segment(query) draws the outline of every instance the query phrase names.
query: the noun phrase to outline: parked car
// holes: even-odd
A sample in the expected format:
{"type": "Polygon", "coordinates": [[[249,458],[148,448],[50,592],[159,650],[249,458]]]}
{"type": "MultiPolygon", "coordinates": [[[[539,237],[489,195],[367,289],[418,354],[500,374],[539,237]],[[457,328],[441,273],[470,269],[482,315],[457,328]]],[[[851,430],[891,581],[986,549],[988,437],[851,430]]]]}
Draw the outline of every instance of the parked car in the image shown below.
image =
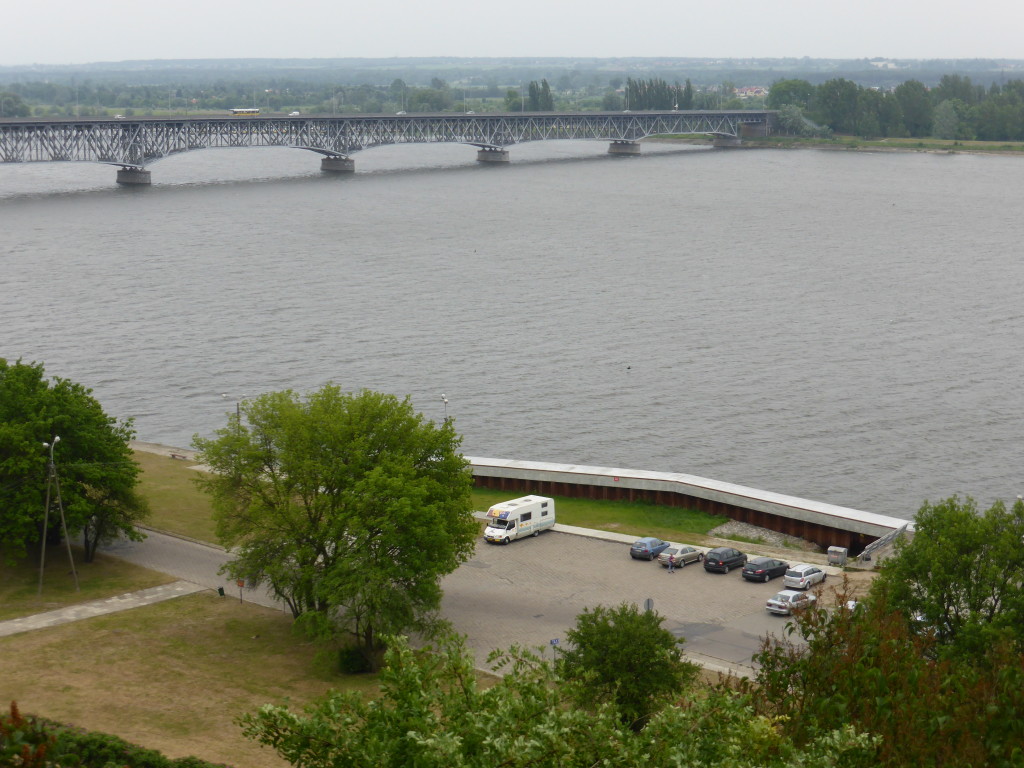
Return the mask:
{"type": "Polygon", "coordinates": [[[742,578],[752,581],[759,581],[766,582],[773,578],[784,575],[789,568],[789,563],[777,559],[766,557],[755,557],[747,562],[742,571],[742,578]]]}
{"type": "Polygon", "coordinates": [[[823,583],[826,578],[826,573],[820,568],[816,566],[808,564],[797,564],[790,567],[786,572],[784,576],[784,586],[799,589],[806,589],[818,583],[823,583]]]}
{"type": "Polygon", "coordinates": [[[698,562],[704,558],[704,553],[690,546],[676,545],[673,544],[664,550],[659,554],[658,559],[660,564],[667,567],[670,556],[675,558],[674,562],[674,566],[681,567],[693,562],[698,562]]]}
{"type": "Polygon", "coordinates": [[[808,608],[816,603],[816,596],[810,593],[793,590],[783,590],[766,602],[766,610],[771,613],[782,615],[791,615],[794,610],[800,610],[808,608]]]}
{"type": "Polygon", "coordinates": [[[655,560],[664,550],[670,546],[669,542],[664,541],[653,537],[644,537],[633,543],[630,550],[630,554],[633,559],[655,560]]]}
{"type": "Polygon", "coordinates": [[[741,567],[747,563],[747,555],[733,548],[725,547],[719,547],[710,550],[705,554],[704,561],[704,567],[705,571],[719,571],[727,574],[732,568],[741,567]]]}

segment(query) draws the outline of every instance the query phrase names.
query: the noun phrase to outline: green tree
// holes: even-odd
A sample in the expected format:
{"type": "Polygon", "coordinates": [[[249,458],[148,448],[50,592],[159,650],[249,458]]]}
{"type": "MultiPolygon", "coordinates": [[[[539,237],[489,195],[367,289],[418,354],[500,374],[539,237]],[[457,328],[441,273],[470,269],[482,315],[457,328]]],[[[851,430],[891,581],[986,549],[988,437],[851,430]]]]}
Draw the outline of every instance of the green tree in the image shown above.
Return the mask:
{"type": "Polygon", "coordinates": [[[523,105],[523,94],[518,90],[511,88],[506,91],[505,100],[505,111],[510,112],[517,112],[522,111],[523,105]]]}
{"type": "Polygon", "coordinates": [[[685,84],[678,101],[677,108],[681,110],[689,110],[693,109],[694,101],[694,90],[690,79],[686,78],[685,84]]]}
{"type": "Polygon", "coordinates": [[[856,765],[855,757],[871,750],[872,740],[844,726],[798,748],[768,720],[753,711],[751,697],[709,685],[699,698],[663,708],[643,730],[635,731],[623,724],[613,706],[597,704],[585,709],[574,707],[569,691],[576,683],[559,678],[555,666],[515,646],[506,653],[491,655],[503,673],[495,684],[482,687],[472,659],[459,638],[449,638],[436,649],[411,650],[403,637],[390,641],[381,678],[381,695],[370,699],[354,692],[331,694],[299,714],[281,706],[268,705],[240,719],[245,735],[275,750],[286,762],[305,768],[370,765],[386,768],[536,768],[544,765],[565,768],[729,765],[741,768],[823,768],[856,765]]]}
{"type": "Polygon", "coordinates": [[[30,113],[30,109],[20,96],[10,91],[0,91],[0,118],[9,117],[27,117],[30,113]]]}
{"type": "Polygon", "coordinates": [[[910,136],[915,137],[927,136],[932,126],[932,113],[933,107],[930,95],[925,85],[918,80],[909,80],[896,87],[894,93],[901,106],[904,124],[910,136]]]}
{"type": "Polygon", "coordinates": [[[667,701],[677,696],[694,681],[698,668],[683,659],[680,641],[662,625],[664,618],[653,612],[641,611],[634,605],[624,603],[616,608],[596,607],[578,616],[575,627],[567,632],[568,647],[561,658],[561,673],[566,679],[578,682],[582,695],[578,703],[583,706],[593,702],[612,704],[623,722],[638,729],[667,701]]]}
{"type": "Polygon", "coordinates": [[[773,82],[769,91],[766,103],[768,109],[779,109],[786,105],[795,105],[807,110],[815,96],[815,87],[806,80],[794,79],[787,79],[773,82]]]}
{"type": "MultiPolygon", "coordinates": [[[[44,522],[49,453],[42,445],[59,436],[61,442],[53,444],[62,502],[69,530],[79,530],[85,534],[85,560],[91,562],[99,545],[121,535],[137,541],[143,538],[134,525],[146,516],[147,506],[136,490],[140,469],[133,459],[129,443],[134,437],[132,420],[120,422],[106,415],[90,389],[65,379],[46,380],[42,364],[9,363],[0,358],[0,510],[0,541],[9,560],[18,559],[39,543],[44,522]]],[[[51,491],[51,504],[57,503],[55,487],[51,491]]]]}
{"type": "Polygon", "coordinates": [[[956,139],[969,138],[964,134],[968,133],[967,126],[962,116],[967,116],[967,105],[957,99],[947,99],[938,104],[933,113],[933,120],[932,135],[941,139],[956,139]]]}
{"type": "MultiPolygon", "coordinates": [[[[887,591],[880,590],[858,608],[814,609],[799,613],[787,626],[783,639],[768,638],[755,659],[759,668],[754,702],[758,713],[777,723],[785,736],[797,745],[806,745],[849,724],[859,733],[875,736],[874,749],[843,761],[846,766],[940,767],[1019,766],[1024,742],[1024,723],[1018,715],[1024,702],[1024,656],[1004,642],[991,647],[974,659],[936,658],[933,634],[920,631],[901,611],[892,609],[887,591]]],[[[840,592],[837,605],[844,606],[846,596],[840,592]]]]}
{"type": "Polygon", "coordinates": [[[884,562],[872,589],[887,593],[892,606],[933,629],[939,644],[955,655],[976,656],[1002,639],[1024,652],[1024,546],[1024,501],[1018,499],[1009,510],[1001,500],[980,514],[973,499],[960,500],[954,496],[936,504],[924,503],[915,518],[915,532],[909,540],[902,539],[897,543],[896,554],[884,562]]]}
{"type": "Polygon", "coordinates": [[[214,472],[197,483],[211,495],[219,537],[226,546],[236,548],[238,557],[227,566],[233,576],[270,586],[305,627],[327,638],[350,634],[372,667],[379,660],[380,636],[412,629],[429,632],[441,598],[440,579],[471,556],[479,529],[471,513],[470,491],[472,480],[466,460],[458,452],[460,441],[449,419],[439,426],[415,413],[409,400],[366,390],[353,394],[328,385],[303,398],[290,391],[268,393],[240,405],[245,424],[235,414],[213,439],[194,438],[193,444],[214,472]]]}
{"type": "Polygon", "coordinates": [[[855,133],[859,111],[859,86],[853,82],[842,78],[829,80],[817,87],[814,102],[814,110],[819,121],[826,124],[837,133],[855,133]]]}

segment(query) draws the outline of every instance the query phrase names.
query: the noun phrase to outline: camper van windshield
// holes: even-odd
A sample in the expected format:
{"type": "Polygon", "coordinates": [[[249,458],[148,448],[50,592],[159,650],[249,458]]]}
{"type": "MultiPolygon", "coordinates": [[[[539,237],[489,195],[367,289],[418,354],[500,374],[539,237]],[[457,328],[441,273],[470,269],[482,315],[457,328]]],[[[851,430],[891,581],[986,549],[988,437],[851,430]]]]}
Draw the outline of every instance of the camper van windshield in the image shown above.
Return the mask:
{"type": "Polygon", "coordinates": [[[489,522],[489,526],[498,529],[506,529],[510,526],[508,521],[500,519],[495,519],[489,522]]]}

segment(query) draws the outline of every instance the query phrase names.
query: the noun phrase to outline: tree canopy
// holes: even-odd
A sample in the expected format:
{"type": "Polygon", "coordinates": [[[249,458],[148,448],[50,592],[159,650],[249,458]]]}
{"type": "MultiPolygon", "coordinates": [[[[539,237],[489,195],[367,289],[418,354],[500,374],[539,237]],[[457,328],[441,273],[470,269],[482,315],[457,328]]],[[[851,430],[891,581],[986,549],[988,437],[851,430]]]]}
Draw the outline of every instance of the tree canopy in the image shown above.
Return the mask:
{"type": "Polygon", "coordinates": [[[871,754],[872,739],[843,726],[799,748],[774,728],[770,720],[753,712],[752,697],[718,686],[708,686],[697,696],[683,694],[663,700],[644,728],[636,730],[623,723],[614,705],[597,702],[585,709],[573,705],[583,694],[579,681],[565,680],[557,665],[517,646],[491,657],[503,674],[494,684],[483,684],[460,637],[448,637],[436,647],[412,651],[403,637],[390,642],[381,676],[381,696],[369,699],[355,692],[335,693],[297,713],[283,706],[268,705],[240,719],[246,736],[272,748],[291,765],[315,768],[367,764],[384,768],[526,768],[530,766],[645,768],[652,766],[735,766],[739,768],[826,768],[848,764],[852,756],[871,754]]]}
{"type": "MultiPolygon", "coordinates": [[[[89,388],[62,378],[45,379],[43,364],[0,361],[0,509],[0,541],[8,561],[25,556],[29,548],[39,545],[43,527],[50,452],[42,444],[52,444],[63,506],[69,530],[83,531],[87,562],[92,560],[98,545],[119,535],[138,540],[142,537],[133,526],[148,512],[144,501],[135,491],[140,471],[128,443],[134,436],[132,419],[121,422],[106,415],[89,388]]],[[[56,489],[51,490],[51,504],[57,504],[56,489]]]]}
{"type": "Polygon", "coordinates": [[[304,397],[290,391],[268,393],[244,403],[212,440],[195,437],[193,444],[214,473],[197,482],[211,494],[220,541],[238,553],[227,569],[234,577],[269,586],[307,627],[329,637],[350,633],[372,666],[381,648],[380,636],[412,630],[428,631],[442,595],[438,580],[471,556],[479,530],[470,510],[471,473],[458,450],[461,441],[449,419],[439,426],[414,412],[409,400],[367,390],[350,394],[330,384],[304,397]]]}
{"type": "MultiPolygon", "coordinates": [[[[790,633],[781,641],[768,639],[755,659],[758,664],[756,710],[778,724],[784,735],[798,745],[811,742],[847,724],[876,738],[874,749],[860,761],[848,761],[850,768],[941,766],[969,768],[977,766],[1019,766],[1023,757],[1024,723],[1020,716],[1024,702],[1024,655],[1002,639],[973,657],[952,657],[936,653],[936,637],[929,629],[892,606],[884,590],[878,590],[856,608],[827,609],[818,607],[799,613],[787,627],[790,633]]],[[[837,603],[845,606],[845,594],[839,594],[837,603]]]]}
{"type": "Polygon", "coordinates": [[[561,658],[561,674],[565,679],[578,681],[584,696],[578,704],[582,706],[611,703],[624,723],[639,727],[667,700],[673,699],[691,685],[697,674],[698,667],[682,659],[681,641],[661,625],[665,619],[656,613],[639,610],[636,605],[624,603],[614,608],[598,606],[579,615],[574,628],[567,632],[568,645],[561,658]]]}
{"type": "Polygon", "coordinates": [[[941,647],[950,653],[970,656],[978,654],[1002,639],[1024,652],[1024,502],[1020,498],[1009,508],[1000,500],[981,513],[973,499],[954,496],[935,504],[925,502],[915,517],[915,532],[911,539],[897,541],[896,555],[882,564],[880,577],[872,584],[875,591],[886,595],[892,607],[933,630],[941,647]]]}

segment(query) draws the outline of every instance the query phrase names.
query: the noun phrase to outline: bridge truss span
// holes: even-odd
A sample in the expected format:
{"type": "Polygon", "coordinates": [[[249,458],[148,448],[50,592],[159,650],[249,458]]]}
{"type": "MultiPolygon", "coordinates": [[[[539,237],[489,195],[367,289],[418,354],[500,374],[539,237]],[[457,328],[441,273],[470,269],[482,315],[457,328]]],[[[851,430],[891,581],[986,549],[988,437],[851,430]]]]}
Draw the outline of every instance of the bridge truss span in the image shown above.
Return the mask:
{"type": "Polygon", "coordinates": [[[656,134],[700,134],[739,137],[745,133],[768,136],[772,131],[775,113],[761,110],[742,111],[710,111],[607,113],[550,113],[304,116],[262,116],[159,118],[12,119],[0,121],[0,163],[76,161],[105,163],[141,173],[153,161],[184,152],[209,148],[290,146],[320,153],[326,161],[346,159],[354,152],[384,145],[410,143],[461,143],[492,152],[525,142],[573,139],[588,139],[631,143],[656,134]]]}

